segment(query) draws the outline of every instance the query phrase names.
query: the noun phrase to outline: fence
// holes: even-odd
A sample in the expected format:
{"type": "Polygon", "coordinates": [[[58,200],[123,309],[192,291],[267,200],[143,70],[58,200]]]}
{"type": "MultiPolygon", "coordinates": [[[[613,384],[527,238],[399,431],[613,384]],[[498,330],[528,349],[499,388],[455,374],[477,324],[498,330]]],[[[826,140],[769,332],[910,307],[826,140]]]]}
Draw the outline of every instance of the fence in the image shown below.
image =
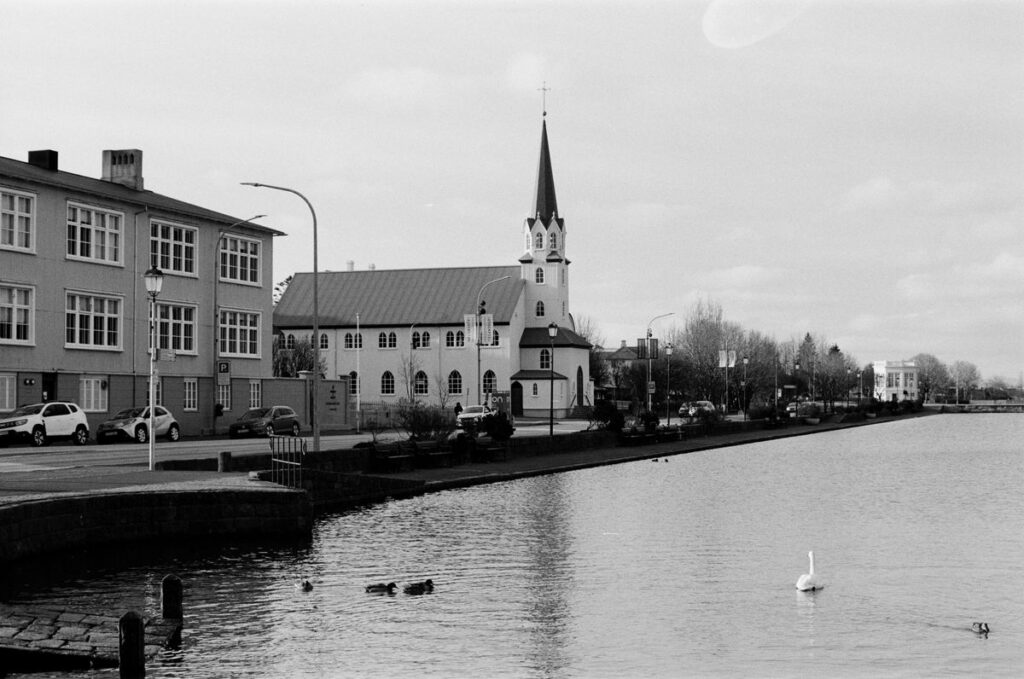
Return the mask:
{"type": "Polygon", "coordinates": [[[273,435],[269,437],[272,452],[271,463],[271,481],[277,484],[293,488],[302,488],[302,460],[307,451],[305,440],[298,437],[273,435]]]}

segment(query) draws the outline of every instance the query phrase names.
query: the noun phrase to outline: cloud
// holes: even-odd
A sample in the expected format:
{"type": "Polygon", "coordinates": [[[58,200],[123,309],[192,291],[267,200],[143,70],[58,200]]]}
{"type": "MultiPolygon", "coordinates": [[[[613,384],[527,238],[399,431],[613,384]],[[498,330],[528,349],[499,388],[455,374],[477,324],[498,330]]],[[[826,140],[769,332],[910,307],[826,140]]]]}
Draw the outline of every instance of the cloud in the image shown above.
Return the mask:
{"type": "Polygon", "coordinates": [[[522,93],[535,93],[550,76],[546,62],[543,56],[533,53],[523,53],[512,58],[506,66],[505,75],[506,86],[512,91],[522,93]]]}
{"type": "Polygon", "coordinates": [[[443,100],[450,87],[450,82],[439,73],[421,68],[415,67],[402,69],[386,68],[363,71],[352,78],[345,88],[349,97],[362,104],[391,106],[400,105],[410,108],[443,100]]]}
{"type": "Polygon", "coordinates": [[[748,290],[774,285],[784,277],[784,271],[780,269],[753,265],[741,265],[728,268],[713,270],[701,278],[708,289],[725,290],[748,290]]]}
{"type": "Polygon", "coordinates": [[[848,212],[907,210],[932,215],[955,215],[1002,210],[1012,206],[1019,198],[1019,190],[1015,188],[1009,190],[983,186],[975,182],[944,182],[933,180],[921,180],[898,183],[888,176],[877,176],[847,190],[840,200],[840,210],[848,212]]]}

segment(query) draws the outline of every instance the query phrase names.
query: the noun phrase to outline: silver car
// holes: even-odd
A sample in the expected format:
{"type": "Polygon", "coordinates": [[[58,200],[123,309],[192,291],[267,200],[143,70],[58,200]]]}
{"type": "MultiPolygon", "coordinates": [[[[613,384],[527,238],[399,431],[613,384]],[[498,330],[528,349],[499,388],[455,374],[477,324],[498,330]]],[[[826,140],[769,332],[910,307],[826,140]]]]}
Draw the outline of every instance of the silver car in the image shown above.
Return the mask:
{"type": "MultiPolygon", "coordinates": [[[[150,416],[148,407],[136,407],[122,410],[109,419],[100,424],[96,433],[97,442],[101,442],[113,438],[133,440],[138,443],[146,443],[149,438],[149,423],[150,416]]],[[[172,414],[164,406],[156,405],[154,412],[155,421],[154,428],[157,436],[164,436],[171,441],[177,441],[180,437],[180,426],[172,414]]]]}

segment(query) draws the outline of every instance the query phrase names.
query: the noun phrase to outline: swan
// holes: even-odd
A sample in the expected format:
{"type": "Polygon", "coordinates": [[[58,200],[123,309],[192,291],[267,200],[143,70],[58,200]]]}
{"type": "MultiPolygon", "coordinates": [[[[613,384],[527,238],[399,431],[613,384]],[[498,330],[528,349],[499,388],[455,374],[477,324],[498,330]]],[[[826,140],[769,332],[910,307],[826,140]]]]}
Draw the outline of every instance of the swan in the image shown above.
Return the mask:
{"type": "Polygon", "coordinates": [[[307,592],[311,591],[314,587],[308,579],[303,581],[297,585],[302,591],[307,592]]]}
{"type": "Polygon", "coordinates": [[[800,576],[796,584],[796,588],[801,591],[813,591],[823,589],[824,585],[814,572],[814,560],[813,551],[808,553],[809,559],[809,573],[800,576]]]}
{"type": "Polygon", "coordinates": [[[974,622],[972,625],[972,631],[978,634],[987,636],[989,632],[989,628],[987,623],[983,622],[974,622]]]}
{"type": "Polygon", "coordinates": [[[404,587],[403,590],[406,594],[412,594],[416,595],[433,592],[433,583],[431,579],[428,579],[422,582],[412,583],[404,587]]]}
{"type": "Polygon", "coordinates": [[[396,583],[392,582],[386,584],[380,583],[372,584],[366,586],[365,591],[368,593],[385,593],[392,594],[397,587],[396,583]]]}

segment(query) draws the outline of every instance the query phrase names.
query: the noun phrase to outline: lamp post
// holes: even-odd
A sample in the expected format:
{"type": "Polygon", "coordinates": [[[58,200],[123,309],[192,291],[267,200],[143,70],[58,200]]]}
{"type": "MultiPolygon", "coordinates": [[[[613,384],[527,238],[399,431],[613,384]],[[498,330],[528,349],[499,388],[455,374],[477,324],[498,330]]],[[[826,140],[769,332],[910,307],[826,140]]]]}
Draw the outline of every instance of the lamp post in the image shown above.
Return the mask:
{"type": "Polygon", "coordinates": [[[148,463],[150,472],[155,469],[155,451],[154,447],[155,435],[155,406],[156,394],[155,371],[155,359],[158,348],[158,340],[156,310],[156,300],[162,289],[163,279],[163,272],[154,266],[144,273],[145,286],[150,299],[150,307],[149,311],[150,329],[149,337],[150,345],[149,385],[148,463]]]}
{"type": "MultiPolygon", "coordinates": [[[[220,354],[219,349],[220,345],[219,338],[219,315],[218,296],[222,259],[220,250],[224,236],[238,226],[249,223],[267,216],[260,214],[245,220],[238,221],[221,230],[218,235],[218,239],[214,251],[213,307],[213,321],[212,325],[213,333],[213,390],[214,402],[217,402],[217,392],[219,375],[218,364],[220,354]]],[[[216,414],[212,415],[212,433],[216,436],[216,414]]]]}
{"type": "Polygon", "coordinates": [[[554,344],[559,328],[553,321],[548,326],[548,331],[550,342],[550,352],[551,352],[549,364],[550,371],[549,376],[550,385],[549,386],[549,437],[553,438],[553,403],[554,399],[553,395],[554,375],[554,344]]]}
{"type": "Polygon", "coordinates": [[[302,193],[290,188],[253,182],[242,182],[243,185],[266,188],[287,192],[296,195],[304,201],[311,212],[313,229],[313,334],[314,340],[313,344],[315,364],[312,371],[312,396],[313,404],[311,415],[313,430],[313,446],[315,451],[320,452],[320,422],[317,412],[319,401],[320,364],[319,302],[318,287],[318,257],[317,220],[315,211],[311,203],[302,193]]]}
{"type": "Polygon", "coordinates": [[[863,388],[863,383],[862,379],[863,371],[858,370],[858,399],[857,401],[858,405],[858,409],[862,405],[863,388]]]}
{"type": "Polygon", "coordinates": [[[651,319],[647,325],[646,333],[648,365],[647,376],[647,410],[649,413],[652,409],[652,391],[650,387],[651,379],[651,364],[652,360],[651,351],[651,344],[652,332],[651,327],[654,321],[663,318],[674,315],[674,311],[669,313],[658,315],[651,319]]]}
{"type": "Polygon", "coordinates": [[[748,356],[745,355],[742,360],[744,368],[743,379],[742,383],[741,404],[743,408],[743,418],[745,422],[747,418],[747,404],[746,393],[747,371],[747,367],[749,360],[748,356]]]}
{"type": "Polygon", "coordinates": [[[847,372],[846,389],[846,402],[847,410],[849,407],[849,398],[850,380],[852,373],[852,369],[847,366],[846,374],[847,372]]]}
{"type": "Polygon", "coordinates": [[[481,298],[485,288],[494,283],[511,278],[511,276],[507,275],[484,283],[478,291],[477,302],[475,309],[476,317],[475,326],[476,324],[477,370],[477,404],[482,405],[481,388],[482,381],[481,366],[482,326],[483,309],[481,307],[486,304],[481,298]]]}
{"type": "Polygon", "coordinates": [[[671,403],[670,380],[671,363],[670,358],[674,348],[672,344],[668,343],[665,348],[666,352],[666,416],[667,424],[671,425],[671,403]]]}
{"type": "Polygon", "coordinates": [[[794,420],[798,418],[799,406],[799,401],[798,397],[799,391],[797,378],[797,374],[800,370],[800,364],[798,360],[794,364],[794,415],[793,413],[794,420]]]}

